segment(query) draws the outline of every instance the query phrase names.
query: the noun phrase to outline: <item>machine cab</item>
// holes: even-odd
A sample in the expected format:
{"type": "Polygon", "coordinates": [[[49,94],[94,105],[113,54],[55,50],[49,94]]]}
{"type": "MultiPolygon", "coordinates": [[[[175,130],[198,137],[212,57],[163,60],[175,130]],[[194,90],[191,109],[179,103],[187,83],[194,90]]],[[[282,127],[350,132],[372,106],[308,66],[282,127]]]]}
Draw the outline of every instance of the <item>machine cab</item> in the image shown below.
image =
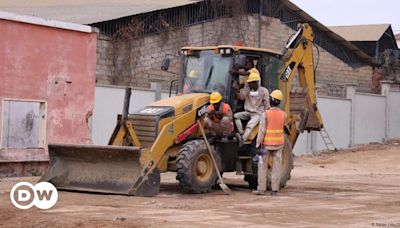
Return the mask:
{"type": "Polygon", "coordinates": [[[235,107],[234,91],[232,87],[235,82],[239,82],[239,76],[231,72],[239,70],[245,70],[245,66],[248,61],[252,61],[259,72],[261,77],[261,85],[265,87],[270,91],[279,88],[279,77],[278,72],[283,63],[282,55],[280,53],[267,49],[243,47],[239,46],[221,45],[220,46],[204,47],[185,47],[181,49],[182,59],[182,66],[180,78],[180,92],[184,94],[189,93],[209,93],[216,91],[221,93],[224,101],[235,107]]]}

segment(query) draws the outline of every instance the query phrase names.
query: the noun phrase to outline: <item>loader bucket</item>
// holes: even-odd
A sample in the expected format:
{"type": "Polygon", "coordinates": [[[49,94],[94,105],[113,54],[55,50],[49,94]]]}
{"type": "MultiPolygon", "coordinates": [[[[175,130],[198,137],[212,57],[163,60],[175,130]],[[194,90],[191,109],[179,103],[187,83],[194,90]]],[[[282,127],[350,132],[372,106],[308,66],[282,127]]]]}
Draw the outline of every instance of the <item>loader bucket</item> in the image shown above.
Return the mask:
{"type": "Polygon", "coordinates": [[[93,192],[130,195],[149,196],[153,196],[158,193],[160,184],[160,176],[157,168],[147,176],[142,176],[142,167],[139,161],[140,155],[140,149],[136,147],[110,146],[82,145],[48,144],[50,162],[48,171],[41,177],[40,181],[47,181],[51,183],[58,189],[93,192]]]}

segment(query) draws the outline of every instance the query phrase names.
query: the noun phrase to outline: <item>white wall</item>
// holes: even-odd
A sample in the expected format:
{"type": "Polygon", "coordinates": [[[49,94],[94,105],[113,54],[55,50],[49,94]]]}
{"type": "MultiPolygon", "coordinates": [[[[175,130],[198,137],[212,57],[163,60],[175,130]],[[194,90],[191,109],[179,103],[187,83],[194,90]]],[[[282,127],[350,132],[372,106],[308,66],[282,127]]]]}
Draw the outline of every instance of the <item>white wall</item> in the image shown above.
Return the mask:
{"type": "MultiPolygon", "coordinates": [[[[95,101],[92,122],[92,140],[93,144],[103,145],[107,145],[110,137],[116,125],[117,121],[117,115],[122,113],[125,90],[124,88],[102,87],[96,85],[95,94],[95,101]]],[[[155,91],[146,90],[132,90],[131,98],[130,103],[129,113],[136,111],[155,101],[155,91]]],[[[162,98],[168,97],[169,93],[162,93],[162,98]]]]}
{"type": "Polygon", "coordinates": [[[306,132],[300,134],[293,149],[293,153],[296,155],[301,155],[309,153],[311,150],[310,140],[311,138],[309,136],[310,134],[306,132]]]}
{"type": "MultiPolygon", "coordinates": [[[[317,104],[321,114],[325,128],[328,132],[334,144],[338,148],[348,148],[350,143],[350,135],[351,113],[351,100],[347,99],[343,99],[326,97],[319,97],[317,100],[317,104]]],[[[318,151],[327,149],[321,137],[319,132],[313,132],[309,133],[305,132],[306,133],[301,134],[294,148],[295,155],[308,154],[314,151],[318,151]]]]}
{"type": "MultiPolygon", "coordinates": [[[[372,142],[381,142],[385,137],[385,132],[388,132],[388,139],[395,138],[400,138],[400,93],[391,92],[388,96],[388,103],[385,96],[355,93],[353,100],[328,97],[318,97],[318,107],[321,113],[325,127],[329,134],[333,142],[337,148],[349,148],[352,136],[354,144],[362,144],[372,142]],[[353,121],[354,129],[353,135],[351,134],[352,124],[352,116],[354,117],[353,121]],[[388,124],[386,125],[386,116],[388,116],[388,124]],[[386,102],[389,106],[386,110],[386,102]]],[[[123,88],[103,87],[97,86],[95,92],[95,98],[94,111],[92,121],[92,139],[94,144],[106,145],[112,133],[116,123],[117,115],[122,113],[122,109],[125,90],[123,88]]],[[[301,134],[294,148],[294,154],[299,155],[308,154],[327,149],[321,138],[319,132],[305,133],[301,134]]],[[[132,90],[129,113],[131,113],[144,107],[155,100],[155,92],[150,90],[132,90]]],[[[168,93],[162,93],[162,98],[168,97],[168,93]]]]}
{"type": "Polygon", "coordinates": [[[354,144],[363,144],[373,142],[381,142],[385,139],[386,115],[386,97],[382,96],[371,95],[361,94],[355,94],[355,104],[354,110],[355,114],[354,123],[354,144]]]}
{"type": "Polygon", "coordinates": [[[389,121],[388,128],[389,138],[400,138],[400,93],[395,92],[391,92],[389,96],[389,121]]]}
{"type": "MultiPolygon", "coordinates": [[[[327,97],[323,98],[318,98],[318,107],[320,110],[323,120],[324,126],[328,133],[337,148],[348,148],[350,144],[350,130],[349,126],[351,125],[351,100],[347,99],[330,98],[327,97]]],[[[316,139],[317,138],[315,150],[320,150],[327,149],[318,132],[316,139]]]]}

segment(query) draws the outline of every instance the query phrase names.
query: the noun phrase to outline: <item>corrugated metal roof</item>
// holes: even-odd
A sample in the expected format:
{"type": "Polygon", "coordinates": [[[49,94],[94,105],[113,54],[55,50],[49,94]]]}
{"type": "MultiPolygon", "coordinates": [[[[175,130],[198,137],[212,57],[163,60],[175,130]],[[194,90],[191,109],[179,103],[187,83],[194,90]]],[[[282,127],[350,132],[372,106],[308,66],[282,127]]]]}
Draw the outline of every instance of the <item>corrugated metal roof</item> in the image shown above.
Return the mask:
{"type": "Polygon", "coordinates": [[[331,30],[344,38],[348,41],[377,41],[382,37],[385,32],[390,26],[390,24],[372,24],[368,25],[361,25],[339,26],[331,26],[327,27],[331,30]]]}
{"type": "MultiPolygon", "coordinates": [[[[0,10],[22,14],[29,15],[82,24],[91,24],[120,18],[149,12],[181,6],[201,1],[203,0],[114,0],[72,0],[61,2],[50,0],[31,0],[27,1],[5,0],[0,0],[0,10]]],[[[328,36],[351,51],[362,60],[375,65],[375,60],[366,54],[356,46],[349,42],[320,23],[293,3],[288,0],[279,0],[291,10],[305,19],[309,24],[323,32],[327,33],[328,36]]]]}
{"type": "Polygon", "coordinates": [[[82,24],[90,24],[98,22],[110,20],[127,16],[139,14],[158,10],[180,6],[197,2],[200,0],[118,0],[71,0],[65,1],[43,0],[15,1],[17,0],[0,0],[0,10],[20,14],[64,21],[82,24]]]}
{"type": "Polygon", "coordinates": [[[313,28],[317,28],[321,31],[324,32],[331,38],[353,52],[354,54],[364,61],[374,65],[377,64],[376,60],[367,54],[359,48],[350,42],[349,42],[334,32],[329,28],[319,22],[311,16],[296,5],[288,0],[281,0],[287,7],[295,12],[306,20],[313,28]]]}
{"type": "Polygon", "coordinates": [[[400,48],[400,33],[395,35],[396,42],[398,47],[400,48]]]}

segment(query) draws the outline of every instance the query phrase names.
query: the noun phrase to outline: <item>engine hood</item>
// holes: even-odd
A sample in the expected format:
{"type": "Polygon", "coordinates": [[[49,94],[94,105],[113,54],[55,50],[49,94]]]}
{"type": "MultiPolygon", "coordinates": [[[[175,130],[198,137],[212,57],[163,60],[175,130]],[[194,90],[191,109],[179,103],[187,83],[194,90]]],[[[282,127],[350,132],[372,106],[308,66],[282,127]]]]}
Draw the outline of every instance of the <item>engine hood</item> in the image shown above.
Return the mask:
{"type": "Polygon", "coordinates": [[[195,108],[196,109],[205,104],[209,102],[209,97],[210,95],[206,93],[193,93],[191,94],[185,94],[172,97],[160,100],[150,104],[150,105],[147,106],[156,107],[172,107],[175,111],[175,116],[177,116],[190,111],[195,108]]]}

